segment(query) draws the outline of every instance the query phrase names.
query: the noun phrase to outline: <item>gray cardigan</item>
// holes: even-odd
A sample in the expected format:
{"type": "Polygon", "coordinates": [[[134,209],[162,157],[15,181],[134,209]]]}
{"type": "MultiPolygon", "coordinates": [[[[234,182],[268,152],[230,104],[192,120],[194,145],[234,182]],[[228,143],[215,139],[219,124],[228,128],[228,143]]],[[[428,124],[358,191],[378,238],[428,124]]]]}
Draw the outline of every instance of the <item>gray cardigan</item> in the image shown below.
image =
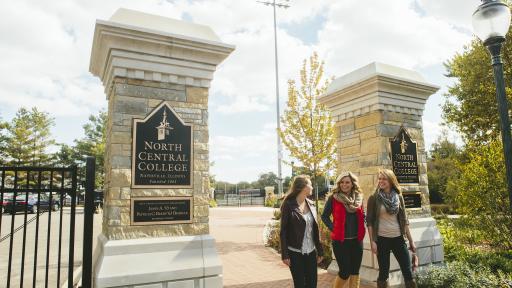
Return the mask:
{"type": "MultiPolygon", "coordinates": [[[[375,241],[377,240],[379,224],[379,215],[382,203],[377,195],[378,192],[376,192],[368,198],[367,205],[367,219],[366,217],[368,227],[372,227],[373,231],[373,240],[375,241]]],[[[405,237],[406,235],[405,226],[409,224],[409,220],[405,211],[405,206],[403,196],[399,194],[400,205],[399,210],[397,216],[401,234],[405,237]]]]}

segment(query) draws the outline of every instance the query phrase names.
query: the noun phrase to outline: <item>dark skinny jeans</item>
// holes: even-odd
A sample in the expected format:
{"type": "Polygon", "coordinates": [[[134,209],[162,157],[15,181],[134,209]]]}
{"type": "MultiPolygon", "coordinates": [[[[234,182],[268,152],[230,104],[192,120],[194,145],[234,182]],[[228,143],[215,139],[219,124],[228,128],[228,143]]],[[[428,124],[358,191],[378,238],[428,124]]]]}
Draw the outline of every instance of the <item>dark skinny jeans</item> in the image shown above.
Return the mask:
{"type": "Polygon", "coordinates": [[[338,274],[342,279],[346,280],[352,275],[359,275],[360,268],[362,259],[363,251],[362,241],[358,241],[357,239],[346,239],[342,242],[333,239],[332,243],[333,251],[335,255],[339,270],[338,274]]]}
{"type": "Polygon", "coordinates": [[[308,254],[303,254],[289,250],[288,250],[290,258],[290,270],[292,275],[294,286],[296,288],[317,288],[317,255],[316,250],[308,254]]]}
{"type": "Polygon", "coordinates": [[[395,238],[390,238],[378,236],[377,243],[377,258],[379,266],[379,272],[378,281],[385,281],[389,278],[390,260],[390,252],[394,252],[393,253],[396,259],[399,264],[401,271],[405,281],[409,281],[413,279],[412,273],[412,269],[411,260],[404,237],[400,236],[395,238]]]}

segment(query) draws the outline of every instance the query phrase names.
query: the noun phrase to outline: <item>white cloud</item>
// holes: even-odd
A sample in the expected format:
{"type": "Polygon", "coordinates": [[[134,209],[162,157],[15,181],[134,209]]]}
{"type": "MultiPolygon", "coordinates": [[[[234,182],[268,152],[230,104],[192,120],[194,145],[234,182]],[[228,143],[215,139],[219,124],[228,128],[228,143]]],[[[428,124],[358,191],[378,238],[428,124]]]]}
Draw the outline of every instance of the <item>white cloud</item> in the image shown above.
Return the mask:
{"type": "Polygon", "coordinates": [[[419,6],[429,15],[451,24],[455,26],[460,27],[468,31],[472,30],[471,22],[473,13],[481,2],[480,0],[451,0],[447,1],[431,0],[417,0],[419,6]]]}
{"type": "Polygon", "coordinates": [[[460,49],[470,39],[468,35],[457,30],[445,21],[430,15],[421,16],[413,7],[413,2],[409,0],[379,1],[366,1],[348,0],[335,2],[330,5],[326,24],[319,35],[318,49],[322,52],[326,60],[327,71],[338,76],[375,61],[386,63],[406,68],[416,68],[436,64],[440,64],[460,49]]]}

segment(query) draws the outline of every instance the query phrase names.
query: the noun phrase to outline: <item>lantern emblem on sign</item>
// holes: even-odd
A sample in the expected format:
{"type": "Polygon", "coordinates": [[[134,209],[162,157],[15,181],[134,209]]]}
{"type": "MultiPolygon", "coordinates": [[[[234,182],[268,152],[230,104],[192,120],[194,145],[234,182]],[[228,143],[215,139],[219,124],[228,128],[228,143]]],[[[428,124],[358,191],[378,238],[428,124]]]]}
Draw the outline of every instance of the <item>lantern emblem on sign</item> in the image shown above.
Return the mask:
{"type": "Polygon", "coordinates": [[[167,116],[166,111],[164,108],[163,114],[163,118],[159,126],[156,127],[156,128],[158,132],[158,140],[165,140],[165,137],[170,134],[170,130],[174,129],[171,126],[170,128],[170,124],[167,120],[167,116]]]}

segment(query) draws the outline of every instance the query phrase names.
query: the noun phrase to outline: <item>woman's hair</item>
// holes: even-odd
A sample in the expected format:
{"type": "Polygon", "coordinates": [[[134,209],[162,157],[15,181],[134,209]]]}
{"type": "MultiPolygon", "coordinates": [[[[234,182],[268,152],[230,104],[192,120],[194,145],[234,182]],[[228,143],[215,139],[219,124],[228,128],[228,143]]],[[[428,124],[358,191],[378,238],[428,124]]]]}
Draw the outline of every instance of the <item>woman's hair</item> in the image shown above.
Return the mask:
{"type": "Polygon", "coordinates": [[[294,177],[289,189],[285,197],[282,202],[283,203],[288,200],[296,198],[301,192],[308,184],[308,180],[311,183],[310,176],[306,175],[299,175],[294,177]]]}
{"type": "MultiPolygon", "coordinates": [[[[388,180],[390,184],[392,189],[393,189],[399,194],[401,194],[402,193],[400,184],[398,182],[397,178],[395,174],[392,170],[388,169],[381,169],[378,174],[379,176],[381,175],[385,176],[388,180]]],[[[378,184],[377,183],[377,187],[376,191],[378,191],[380,188],[378,184]]]]}
{"type": "Polygon", "coordinates": [[[352,183],[352,192],[353,192],[357,194],[363,193],[360,187],[358,178],[356,175],[349,171],[345,171],[345,172],[340,173],[336,179],[335,187],[331,190],[331,194],[337,193],[341,191],[339,187],[341,182],[343,178],[348,177],[349,177],[352,183]]]}

